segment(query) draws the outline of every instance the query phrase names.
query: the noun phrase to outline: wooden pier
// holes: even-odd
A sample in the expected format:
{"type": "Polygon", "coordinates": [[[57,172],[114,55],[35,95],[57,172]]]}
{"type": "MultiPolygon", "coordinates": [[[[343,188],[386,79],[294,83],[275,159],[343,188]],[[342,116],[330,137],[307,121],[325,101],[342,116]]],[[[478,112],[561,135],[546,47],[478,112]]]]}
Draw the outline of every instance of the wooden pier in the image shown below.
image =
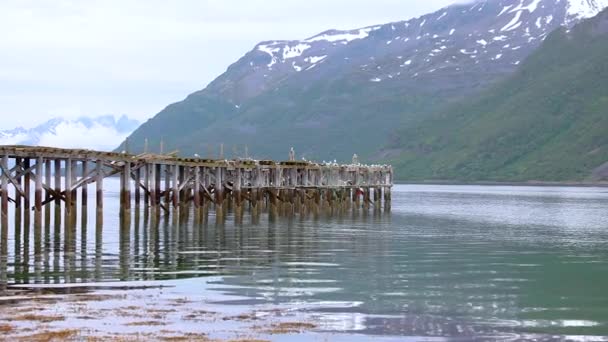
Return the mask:
{"type": "MultiPolygon", "coordinates": [[[[21,146],[0,146],[1,189],[0,194],[2,227],[7,227],[9,203],[15,204],[16,220],[21,219],[20,210],[33,210],[35,227],[43,221],[43,207],[55,206],[55,218],[63,210],[66,220],[75,218],[79,203],[84,221],[87,213],[89,186],[95,186],[97,212],[102,213],[104,204],[104,179],[111,177],[120,177],[120,211],[127,214],[134,208],[145,208],[153,212],[168,214],[179,208],[202,210],[213,208],[218,216],[224,215],[230,208],[238,217],[246,207],[255,215],[267,209],[270,213],[290,215],[309,210],[381,210],[390,211],[393,179],[392,167],[384,165],[372,166],[358,164],[355,156],[352,164],[318,163],[303,161],[295,161],[295,153],[290,152],[290,160],[282,162],[246,159],[238,160],[214,160],[199,158],[182,158],[171,155],[145,154],[135,155],[84,150],[21,146]]],[[[50,220],[50,208],[45,214],[45,220],[50,220]]],[[[29,220],[29,214],[22,217],[29,220]]]]}

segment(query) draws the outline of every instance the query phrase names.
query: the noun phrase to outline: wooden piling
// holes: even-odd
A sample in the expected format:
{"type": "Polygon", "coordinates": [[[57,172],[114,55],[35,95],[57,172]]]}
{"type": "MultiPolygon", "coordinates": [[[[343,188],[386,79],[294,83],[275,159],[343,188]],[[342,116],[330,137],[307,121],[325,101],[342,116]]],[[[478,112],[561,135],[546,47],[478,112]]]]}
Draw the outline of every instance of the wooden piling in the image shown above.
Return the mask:
{"type": "Polygon", "coordinates": [[[74,229],[76,225],[77,209],[77,204],[78,200],[77,195],[77,187],[75,187],[75,183],[77,182],[78,178],[78,160],[72,159],[70,163],[71,175],[71,183],[70,187],[66,189],[66,192],[71,190],[71,206],[70,213],[71,213],[69,226],[74,229]]]}
{"type": "Polygon", "coordinates": [[[235,172],[235,179],[233,185],[234,200],[237,208],[241,209],[242,203],[241,191],[242,177],[242,170],[240,165],[237,165],[235,172]]]}
{"type": "Polygon", "coordinates": [[[150,205],[155,211],[157,208],[157,204],[158,206],[156,193],[157,192],[156,183],[156,165],[152,164],[151,164],[149,165],[148,166],[149,178],[150,200],[150,205]]]}
{"type": "Polygon", "coordinates": [[[175,165],[172,170],[172,197],[173,205],[174,209],[178,208],[179,204],[180,195],[179,184],[180,173],[179,166],[175,165]]]}
{"type": "Polygon", "coordinates": [[[131,184],[130,186],[131,180],[131,164],[128,160],[124,165],[122,176],[122,180],[121,189],[123,196],[123,205],[124,209],[129,210],[131,209],[131,184]]]}
{"type": "Polygon", "coordinates": [[[145,189],[144,194],[144,207],[147,208],[150,206],[150,170],[149,172],[150,165],[146,163],[143,167],[144,179],[143,181],[145,189]]]}
{"type": "MultiPolygon", "coordinates": [[[[7,172],[9,170],[9,166],[8,162],[9,158],[8,155],[2,155],[2,165],[1,188],[1,220],[2,234],[7,234],[8,228],[8,203],[9,199],[8,192],[8,188],[9,176],[7,172]]],[[[3,246],[7,240],[2,235],[3,246]]]]}
{"type": "Polygon", "coordinates": [[[72,211],[72,193],[70,190],[72,187],[72,160],[68,159],[65,163],[65,175],[64,179],[65,187],[65,207],[66,217],[70,215],[72,211]]]}
{"type": "Polygon", "coordinates": [[[81,169],[83,180],[81,187],[81,226],[85,227],[87,222],[88,216],[88,189],[89,165],[87,159],[82,161],[81,169]]]}
{"type": "Polygon", "coordinates": [[[196,209],[199,209],[201,206],[201,195],[200,186],[201,188],[200,179],[200,168],[201,167],[197,166],[194,169],[194,195],[193,193],[194,199],[194,204],[196,209]]]}
{"type": "Polygon", "coordinates": [[[42,195],[43,187],[42,189],[43,165],[44,162],[42,157],[38,157],[36,161],[35,170],[35,192],[34,196],[35,200],[35,204],[34,208],[35,208],[34,214],[35,218],[35,226],[38,230],[41,226],[42,220],[41,222],[42,214],[42,195]]]}
{"type": "Polygon", "coordinates": [[[171,204],[173,200],[171,195],[172,191],[171,182],[172,184],[172,167],[169,165],[164,165],[163,168],[165,178],[164,183],[164,201],[166,206],[169,207],[171,204]]]}
{"type": "Polygon", "coordinates": [[[104,192],[103,183],[104,179],[103,164],[101,160],[97,160],[96,165],[96,207],[98,214],[99,215],[103,210],[104,203],[103,198],[103,190],[104,192]]]}
{"type": "Polygon", "coordinates": [[[139,208],[141,204],[141,168],[138,167],[134,172],[135,190],[135,200],[134,198],[136,208],[139,208]]]}
{"type": "Polygon", "coordinates": [[[222,208],[224,196],[223,170],[224,169],[220,167],[216,167],[215,174],[215,198],[216,206],[219,206],[219,208],[222,208]]]}
{"type": "Polygon", "coordinates": [[[161,184],[161,164],[157,164],[155,165],[155,169],[154,176],[155,174],[154,181],[155,185],[155,189],[154,196],[157,209],[160,205],[161,184]]]}
{"type": "MultiPolygon", "coordinates": [[[[16,222],[21,221],[22,203],[22,196],[20,191],[15,191],[15,216],[16,222]]],[[[16,180],[18,186],[22,188],[22,177],[20,174],[24,171],[23,167],[22,158],[15,158],[16,172],[15,180],[16,180]]]]}
{"type": "Polygon", "coordinates": [[[29,230],[30,222],[30,211],[32,207],[31,202],[31,175],[30,171],[31,162],[30,158],[24,158],[23,168],[25,169],[23,189],[24,193],[24,209],[23,213],[24,217],[24,226],[29,230]]]}
{"type": "Polygon", "coordinates": [[[46,204],[45,207],[46,208],[45,213],[45,227],[50,227],[51,213],[51,205],[50,207],[51,194],[49,190],[51,189],[52,171],[52,160],[47,158],[45,161],[45,165],[44,172],[45,183],[47,187],[47,191],[45,191],[45,198],[44,200],[46,204]]]}

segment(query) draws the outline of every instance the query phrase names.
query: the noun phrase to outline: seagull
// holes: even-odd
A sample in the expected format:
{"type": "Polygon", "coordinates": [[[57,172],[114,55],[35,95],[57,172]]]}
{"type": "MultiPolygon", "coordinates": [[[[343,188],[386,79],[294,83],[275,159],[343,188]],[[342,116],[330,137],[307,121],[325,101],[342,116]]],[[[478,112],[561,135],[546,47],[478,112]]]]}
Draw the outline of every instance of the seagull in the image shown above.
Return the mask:
{"type": "Polygon", "coordinates": [[[195,158],[200,158],[200,155],[196,153],[194,155],[195,158]]]}

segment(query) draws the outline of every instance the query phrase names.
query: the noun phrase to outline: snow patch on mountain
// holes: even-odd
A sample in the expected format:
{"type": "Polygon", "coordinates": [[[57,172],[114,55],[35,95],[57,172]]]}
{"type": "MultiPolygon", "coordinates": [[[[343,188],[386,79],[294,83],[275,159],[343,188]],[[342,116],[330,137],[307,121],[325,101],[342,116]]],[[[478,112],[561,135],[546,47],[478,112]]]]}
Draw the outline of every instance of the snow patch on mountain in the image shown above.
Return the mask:
{"type": "Polygon", "coordinates": [[[567,1],[567,9],[568,21],[580,20],[583,19],[590,18],[596,15],[608,6],[608,0],[558,0],[561,1],[567,1]]]}
{"type": "Polygon", "coordinates": [[[305,59],[306,62],[313,64],[315,64],[321,61],[327,57],[327,55],[322,55],[324,56],[312,56],[305,59]]]}
{"type": "Polygon", "coordinates": [[[304,41],[309,43],[321,41],[334,42],[340,42],[347,43],[355,40],[367,38],[371,32],[378,29],[380,27],[369,27],[356,30],[348,31],[338,31],[336,30],[328,31],[319,35],[307,39],[304,41]]]}
{"type": "Polygon", "coordinates": [[[517,11],[513,18],[508,24],[501,28],[501,32],[514,30],[515,29],[522,25],[521,24],[520,20],[522,13],[522,11],[517,11]]]}
{"type": "Polygon", "coordinates": [[[271,62],[267,66],[270,68],[279,61],[283,62],[289,59],[299,57],[308,49],[312,47],[309,44],[297,43],[294,45],[287,44],[280,42],[274,42],[271,44],[261,44],[258,46],[258,50],[269,54],[271,58],[271,62]],[[280,52],[279,56],[276,54],[280,52]]]}

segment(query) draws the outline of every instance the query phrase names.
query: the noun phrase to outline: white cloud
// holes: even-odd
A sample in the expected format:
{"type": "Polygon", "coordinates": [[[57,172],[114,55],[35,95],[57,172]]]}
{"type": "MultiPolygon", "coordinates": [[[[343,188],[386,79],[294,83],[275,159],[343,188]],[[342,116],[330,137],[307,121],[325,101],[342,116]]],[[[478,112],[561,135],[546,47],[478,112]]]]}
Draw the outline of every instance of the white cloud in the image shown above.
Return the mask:
{"type": "Polygon", "coordinates": [[[111,151],[122,141],[129,135],[119,133],[112,128],[96,124],[88,127],[78,122],[70,121],[61,123],[55,128],[55,132],[48,132],[41,135],[38,145],[43,146],[59,147],[64,148],[82,148],[103,151],[111,151]]]}

